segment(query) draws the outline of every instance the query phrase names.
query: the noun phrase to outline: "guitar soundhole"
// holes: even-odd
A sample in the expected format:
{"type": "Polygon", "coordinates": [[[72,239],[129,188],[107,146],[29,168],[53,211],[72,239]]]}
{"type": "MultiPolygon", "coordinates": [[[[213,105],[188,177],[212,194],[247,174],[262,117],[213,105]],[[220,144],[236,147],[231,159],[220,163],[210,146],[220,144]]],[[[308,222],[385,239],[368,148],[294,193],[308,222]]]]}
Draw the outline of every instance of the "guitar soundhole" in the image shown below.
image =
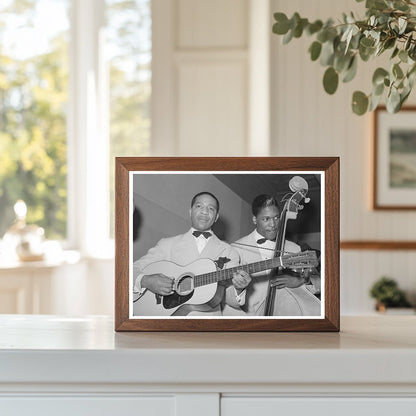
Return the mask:
{"type": "Polygon", "coordinates": [[[194,292],[193,289],[193,275],[183,275],[178,278],[176,291],[172,295],[164,296],[163,300],[163,304],[164,308],[169,309],[174,308],[181,305],[191,298],[192,298],[194,292]]]}
{"type": "Polygon", "coordinates": [[[177,283],[177,292],[181,295],[186,295],[193,290],[193,276],[187,275],[183,275],[185,276],[181,276],[177,283]]]}

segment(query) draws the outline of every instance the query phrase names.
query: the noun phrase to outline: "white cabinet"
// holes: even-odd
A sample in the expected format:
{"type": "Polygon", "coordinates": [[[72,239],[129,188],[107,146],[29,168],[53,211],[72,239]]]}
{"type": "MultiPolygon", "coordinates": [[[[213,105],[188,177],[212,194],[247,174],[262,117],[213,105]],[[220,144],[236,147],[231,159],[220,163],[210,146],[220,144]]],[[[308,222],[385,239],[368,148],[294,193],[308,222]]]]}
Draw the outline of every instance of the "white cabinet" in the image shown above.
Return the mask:
{"type": "Polygon", "coordinates": [[[6,398],[0,399],[0,408],[3,414],[9,416],[20,416],[29,412],[33,416],[47,416],[51,415],[68,416],[117,416],[121,415],[170,416],[175,416],[175,400],[173,396],[168,397],[164,396],[154,397],[104,397],[91,395],[87,397],[80,397],[75,395],[65,396],[50,396],[46,395],[39,397],[24,397],[18,396],[14,398],[6,398]]]}
{"type": "Polygon", "coordinates": [[[63,415],[109,416],[123,414],[158,416],[245,416],[289,414],[293,416],[340,416],[363,415],[370,416],[416,416],[416,316],[395,316],[347,317],[341,318],[341,333],[115,333],[113,320],[106,317],[89,317],[67,318],[43,315],[0,315],[0,414],[11,416],[29,413],[34,416],[63,415]]]}
{"type": "Polygon", "coordinates": [[[266,397],[226,397],[221,400],[221,416],[251,416],[255,415],[268,416],[275,416],[280,414],[295,415],[322,416],[349,416],[353,415],[378,416],[390,416],[397,413],[401,416],[414,416],[416,413],[416,398],[359,398],[355,397],[349,398],[307,397],[286,398],[266,397]]]}

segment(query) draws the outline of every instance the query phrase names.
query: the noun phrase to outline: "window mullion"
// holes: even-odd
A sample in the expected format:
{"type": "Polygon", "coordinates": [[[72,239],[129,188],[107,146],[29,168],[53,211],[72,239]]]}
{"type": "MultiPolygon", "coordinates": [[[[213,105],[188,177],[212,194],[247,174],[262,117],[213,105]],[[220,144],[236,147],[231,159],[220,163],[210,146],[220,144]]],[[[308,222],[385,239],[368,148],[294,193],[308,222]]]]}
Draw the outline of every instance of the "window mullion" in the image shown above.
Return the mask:
{"type": "Polygon", "coordinates": [[[106,126],[108,122],[107,110],[108,104],[106,88],[107,79],[103,53],[104,29],[104,13],[105,7],[104,0],[73,0],[71,70],[71,111],[68,144],[69,221],[69,235],[72,242],[84,255],[95,256],[101,252],[103,242],[108,241],[108,218],[109,214],[108,199],[108,134],[106,126]]]}

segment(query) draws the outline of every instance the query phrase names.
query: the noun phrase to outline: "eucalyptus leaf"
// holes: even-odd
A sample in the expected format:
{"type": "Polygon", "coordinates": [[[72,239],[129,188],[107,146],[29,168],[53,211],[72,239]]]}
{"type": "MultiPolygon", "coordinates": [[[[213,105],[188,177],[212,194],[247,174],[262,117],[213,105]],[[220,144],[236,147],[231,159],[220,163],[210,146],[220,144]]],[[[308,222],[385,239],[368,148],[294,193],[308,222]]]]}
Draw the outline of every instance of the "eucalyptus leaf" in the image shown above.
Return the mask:
{"type": "Polygon", "coordinates": [[[352,27],[349,26],[345,31],[342,36],[341,39],[341,41],[347,41],[348,37],[351,35],[352,38],[352,27]]]}
{"type": "Polygon", "coordinates": [[[333,66],[336,71],[338,72],[342,72],[347,67],[349,63],[350,57],[341,53],[340,54],[339,51],[335,53],[334,58],[333,66]]]}
{"type": "Polygon", "coordinates": [[[320,20],[316,20],[315,22],[308,24],[310,25],[306,28],[306,32],[310,35],[312,35],[318,32],[322,29],[323,25],[323,22],[320,20]]]}
{"type": "Polygon", "coordinates": [[[394,20],[390,22],[390,29],[392,29],[395,34],[399,34],[399,24],[394,20]]]}
{"type": "Polygon", "coordinates": [[[353,93],[352,102],[352,109],[355,114],[360,115],[364,115],[367,110],[369,105],[369,101],[368,97],[362,92],[360,91],[356,91],[353,93]]]}
{"type": "Polygon", "coordinates": [[[412,64],[414,65],[409,69],[407,75],[408,73],[408,76],[412,74],[416,74],[416,64],[412,64]]]}
{"type": "Polygon", "coordinates": [[[400,50],[398,50],[400,49],[396,46],[393,51],[392,55],[391,55],[390,59],[394,59],[398,54],[400,50]]]}
{"type": "Polygon", "coordinates": [[[416,58],[416,45],[413,45],[409,48],[408,53],[409,57],[413,60],[415,60],[416,58]]]}
{"type": "Polygon", "coordinates": [[[413,39],[413,33],[411,33],[408,37],[405,44],[404,49],[407,50],[409,49],[413,39]]]}
{"type": "Polygon", "coordinates": [[[373,86],[378,86],[376,85],[384,84],[384,80],[389,74],[390,73],[383,68],[378,68],[374,71],[372,79],[373,86]]]}
{"type": "Polygon", "coordinates": [[[290,28],[289,24],[289,20],[285,14],[280,12],[278,13],[274,13],[274,18],[276,22],[273,26],[273,33],[275,33],[281,35],[286,34],[290,28]]]}
{"type": "Polygon", "coordinates": [[[413,65],[408,71],[406,75],[408,80],[410,89],[412,89],[414,85],[416,77],[416,64],[413,64],[413,65]]]}
{"type": "Polygon", "coordinates": [[[413,87],[415,82],[416,76],[416,74],[414,73],[408,75],[409,85],[410,90],[412,90],[413,87]]]}
{"type": "Polygon", "coordinates": [[[369,106],[368,111],[372,111],[376,109],[381,101],[382,95],[377,95],[371,94],[370,97],[369,106]]]}
{"type": "Polygon", "coordinates": [[[293,30],[289,30],[283,37],[282,42],[284,45],[289,43],[292,40],[293,36],[293,30]]]}
{"type": "Polygon", "coordinates": [[[374,39],[375,43],[375,47],[376,46],[379,44],[381,35],[380,32],[379,32],[375,30],[371,30],[370,32],[370,36],[374,39]]]}
{"type": "Polygon", "coordinates": [[[392,68],[392,73],[395,77],[395,78],[399,79],[403,78],[404,74],[399,64],[394,64],[392,68]]]}
{"type": "Polygon", "coordinates": [[[372,94],[377,96],[381,96],[383,94],[385,87],[384,83],[383,83],[375,86],[373,86],[373,92],[372,94]]]}
{"type": "Polygon", "coordinates": [[[346,83],[351,81],[355,76],[357,72],[357,66],[358,68],[357,59],[355,55],[351,58],[349,65],[347,69],[344,73],[342,79],[343,82],[346,83]]]}
{"type": "Polygon", "coordinates": [[[366,8],[371,9],[382,10],[387,8],[388,6],[385,0],[366,0],[366,8]]]}
{"type": "Polygon", "coordinates": [[[398,22],[399,34],[403,34],[405,32],[407,25],[407,20],[402,16],[398,18],[398,22]]]}
{"type": "Polygon", "coordinates": [[[375,40],[373,38],[369,37],[363,37],[360,42],[360,46],[364,47],[365,48],[372,48],[375,44],[375,40]]]}
{"type": "Polygon", "coordinates": [[[307,20],[306,23],[304,19],[300,19],[297,24],[295,28],[293,30],[293,35],[296,39],[297,38],[301,37],[304,29],[307,25],[307,20]]]}
{"type": "Polygon", "coordinates": [[[370,58],[370,57],[374,55],[375,51],[375,48],[369,48],[365,47],[360,44],[359,49],[359,54],[361,58],[364,62],[367,62],[370,58]]]}
{"type": "Polygon", "coordinates": [[[299,13],[295,12],[292,16],[289,22],[290,28],[290,29],[295,30],[296,26],[297,27],[301,20],[299,13]]]}
{"type": "Polygon", "coordinates": [[[411,90],[409,89],[407,89],[401,93],[400,98],[400,108],[407,99],[410,94],[411,90]]]}
{"type": "Polygon", "coordinates": [[[400,108],[401,97],[399,92],[396,88],[392,87],[391,91],[387,98],[386,105],[388,112],[393,113],[397,112],[400,108]]]}
{"type": "Polygon", "coordinates": [[[323,85],[326,92],[331,95],[335,93],[337,89],[338,86],[339,76],[338,74],[333,67],[328,67],[324,74],[323,81],[323,85]]]}
{"type": "Polygon", "coordinates": [[[394,47],[396,43],[396,38],[392,37],[386,39],[383,44],[384,49],[388,49],[394,47]]]}
{"type": "Polygon", "coordinates": [[[357,34],[353,36],[351,41],[350,44],[350,49],[354,49],[354,50],[358,49],[360,41],[360,40],[362,36],[361,32],[358,32],[357,34]]]}
{"type": "Polygon", "coordinates": [[[400,50],[399,54],[398,55],[399,59],[404,63],[407,63],[408,61],[408,52],[405,50],[400,50]]]}
{"type": "Polygon", "coordinates": [[[355,18],[352,12],[348,15],[346,15],[346,22],[350,24],[354,24],[356,19],[355,18]]]}
{"type": "Polygon", "coordinates": [[[350,43],[354,35],[357,35],[355,34],[359,33],[359,29],[356,25],[352,25],[349,30],[346,40],[345,54],[348,50],[349,49],[350,43]]]}
{"type": "Polygon", "coordinates": [[[311,56],[311,60],[314,61],[318,59],[321,52],[322,46],[321,42],[315,41],[310,45],[309,51],[311,56]]]}
{"type": "Polygon", "coordinates": [[[322,46],[322,48],[320,56],[320,62],[322,66],[327,66],[332,64],[334,60],[334,49],[333,42],[329,41],[326,41],[322,46]]]}
{"type": "Polygon", "coordinates": [[[393,7],[401,11],[407,11],[409,9],[408,5],[407,5],[401,0],[396,0],[394,1],[393,2],[393,7]]]}

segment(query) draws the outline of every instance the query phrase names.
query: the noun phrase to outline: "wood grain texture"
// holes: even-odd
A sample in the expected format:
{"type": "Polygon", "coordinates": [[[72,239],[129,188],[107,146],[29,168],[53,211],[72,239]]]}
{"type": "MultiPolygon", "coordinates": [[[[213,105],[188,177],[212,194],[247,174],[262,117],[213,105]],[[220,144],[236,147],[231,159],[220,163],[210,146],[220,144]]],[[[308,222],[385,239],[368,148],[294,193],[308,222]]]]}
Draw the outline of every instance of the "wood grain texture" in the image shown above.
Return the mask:
{"type": "Polygon", "coordinates": [[[115,331],[122,331],[251,331],[339,331],[339,157],[312,157],[282,158],[278,157],[238,158],[190,158],[168,157],[137,158],[116,158],[116,227],[115,306],[115,331]],[[210,319],[179,319],[170,317],[159,319],[129,319],[129,173],[129,171],[176,171],[300,171],[314,170],[325,172],[325,315],[325,319],[243,319],[214,318],[210,319]]]}
{"type": "Polygon", "coordinates": [[[340,244],[340,248],[343,250],[416,250],[416,241],[378,241],[376,240],[372,241],[366,240],[368,241],[342,241],[340,244]]]}
{"type": "Polygon", "coordinates": [[[116,157],[115,169],[116,167],[115,184],[115,258],[115,328],[118,329],[129,315],[129,222],[129,171],[120,160],[116,157]]]}

